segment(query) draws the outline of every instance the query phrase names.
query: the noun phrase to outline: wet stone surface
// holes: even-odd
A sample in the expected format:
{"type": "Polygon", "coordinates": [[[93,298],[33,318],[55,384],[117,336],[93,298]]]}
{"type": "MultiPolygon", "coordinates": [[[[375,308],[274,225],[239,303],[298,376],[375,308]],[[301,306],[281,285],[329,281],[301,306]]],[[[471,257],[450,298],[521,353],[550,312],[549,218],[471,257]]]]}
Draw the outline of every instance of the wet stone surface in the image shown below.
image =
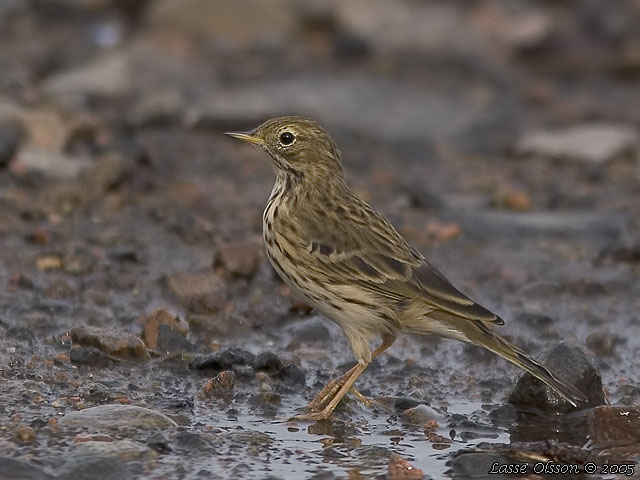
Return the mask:
{"type": "Polygon", "coordinates": [[[639,155],[640,8],[636,2],[418,2],[407,0],[342,0],[338,2],[163,0],[159,1],[71,0],[32,2],[0,0],[0,431],[0,480],[10,479],[383,478],[486,478],[490,465],[549,460],[574,464],[639,461],[640,246],[639,155]],[[464,292],[507,320],[500,333],[583,389],[591,402],[584,411],[571,411],[547,389],[491,353],[453,341],[403,336],[360,377],[355,387],[372,402],[367,407],[349,394],[328,422],[291,421],[323,386],[355,364],[343,332],[293,296],[272,271],[261,245],[262,212],[273,183],[273,170],[262,152],[221,135],[224,131],[249,129],[278,114],[303,114],[321,121],[341,148],[347,179],[357,193],[387,216],[405,237],[464,292]]]}

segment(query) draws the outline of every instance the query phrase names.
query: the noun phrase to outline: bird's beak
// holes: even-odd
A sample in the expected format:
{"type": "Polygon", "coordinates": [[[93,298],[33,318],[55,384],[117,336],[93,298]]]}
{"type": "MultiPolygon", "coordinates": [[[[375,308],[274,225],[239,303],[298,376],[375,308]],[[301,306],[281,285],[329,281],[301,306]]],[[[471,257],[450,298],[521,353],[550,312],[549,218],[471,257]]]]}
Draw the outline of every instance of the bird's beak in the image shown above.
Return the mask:
{"type": "Polygon", "coordinates": [[[260,145],[264,143],[263,139],[256,135],[257,128],[256,129],[244,132],[226,132],[223,134],[228,135],[253,144],[260,145]]]}

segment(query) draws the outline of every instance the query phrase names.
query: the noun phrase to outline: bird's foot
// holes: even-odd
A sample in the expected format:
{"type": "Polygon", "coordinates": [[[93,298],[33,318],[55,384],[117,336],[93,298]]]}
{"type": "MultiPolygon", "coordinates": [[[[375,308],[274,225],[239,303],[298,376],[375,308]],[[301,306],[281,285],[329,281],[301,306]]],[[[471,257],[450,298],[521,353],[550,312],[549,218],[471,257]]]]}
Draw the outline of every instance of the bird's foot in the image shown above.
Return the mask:
{"type": "Polygon", "coordinates": [[[333,412],[334,409],[326,408],[322,410],[314,412],[310,411],[305,413],[298,414],[291,418],[291,420],[310,421],[318,421],[325,420],[329,419],[333,412]]]}
{"type": "Polygon", "coordinates": [[[324,387],[308,405],[307,410],[311,412],[318,412],[325,408],[333,399],[353,373],[355,367],[354,367],[337,379],[332,381],[324,387]]]}

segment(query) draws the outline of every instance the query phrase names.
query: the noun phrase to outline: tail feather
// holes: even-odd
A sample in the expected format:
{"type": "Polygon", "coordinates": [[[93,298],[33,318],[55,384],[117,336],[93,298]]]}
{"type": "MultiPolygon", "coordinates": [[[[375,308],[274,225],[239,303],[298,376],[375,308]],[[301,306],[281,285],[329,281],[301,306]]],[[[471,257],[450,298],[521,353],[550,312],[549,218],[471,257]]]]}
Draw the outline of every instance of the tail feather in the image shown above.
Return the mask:
{"type": "Polygon", "coordinates": [[[475,322],[481,332],[480,338],[476,337],[470,338],[474,343],[480,345],[505,359],[526,371],[550,387],[571,404],[575,407],[588,401],[587,397],[577,388],[556,375],[544,366],[531,358],[521,350],[494,333],[488,326],[479,322],[475,322]]]}

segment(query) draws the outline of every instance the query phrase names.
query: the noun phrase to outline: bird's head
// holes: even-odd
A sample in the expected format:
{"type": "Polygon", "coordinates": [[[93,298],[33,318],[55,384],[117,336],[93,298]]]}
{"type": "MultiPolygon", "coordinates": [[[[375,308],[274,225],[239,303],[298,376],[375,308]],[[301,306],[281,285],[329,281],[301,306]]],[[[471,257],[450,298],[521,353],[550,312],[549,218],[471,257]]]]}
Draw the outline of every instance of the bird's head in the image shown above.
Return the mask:
{"type": "Polygon", "coordinates": [[[226,134],[239,139],[262,147],[272,160],[277,174],[287,174],[313,178],[319,175],[329,175],[342,177],[342,169],[340,161],[340,152],[329,135],[320,125],[310,119],[294,116],[287,116],[268,120],[253,130],[245,132],[227,132],[226,134]]]}

